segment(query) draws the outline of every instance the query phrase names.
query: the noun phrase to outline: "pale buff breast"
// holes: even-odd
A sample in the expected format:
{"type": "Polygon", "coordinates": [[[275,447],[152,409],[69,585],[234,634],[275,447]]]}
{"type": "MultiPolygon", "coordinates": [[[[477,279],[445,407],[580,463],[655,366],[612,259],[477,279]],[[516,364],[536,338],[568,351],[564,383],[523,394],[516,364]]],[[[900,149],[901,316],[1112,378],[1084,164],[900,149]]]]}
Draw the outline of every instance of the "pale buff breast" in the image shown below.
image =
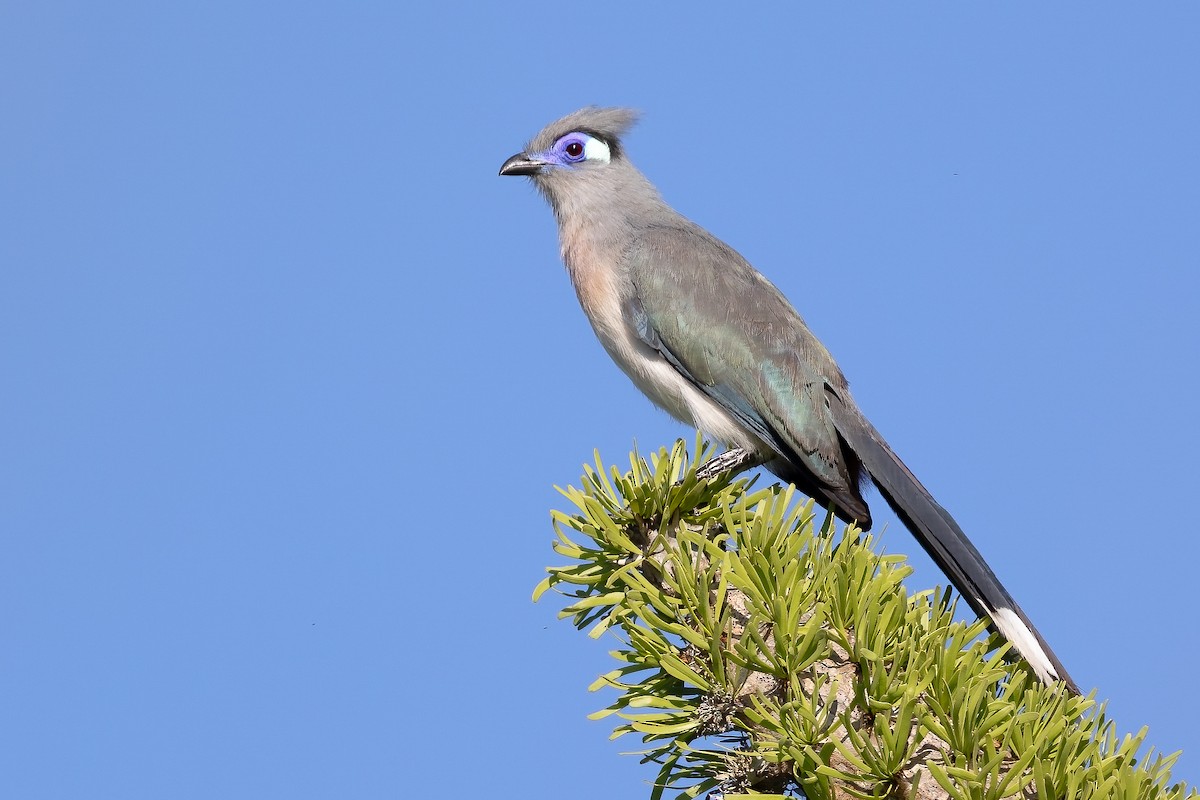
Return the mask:
{"type": "Polygon", "coordinates": [[[648,398],[680,421],[699,428],[725,444],[764,453],[770,450],[726,411],[684,377],[657,351],[648,346],[626,320],[622,305],[633,287],[620,285],[619,273],[611,264],[615,254],[605,253],[580,231],[565,228],[561,231],[562,256],[582,307],[600,341],[610,356],[648,398]]]}

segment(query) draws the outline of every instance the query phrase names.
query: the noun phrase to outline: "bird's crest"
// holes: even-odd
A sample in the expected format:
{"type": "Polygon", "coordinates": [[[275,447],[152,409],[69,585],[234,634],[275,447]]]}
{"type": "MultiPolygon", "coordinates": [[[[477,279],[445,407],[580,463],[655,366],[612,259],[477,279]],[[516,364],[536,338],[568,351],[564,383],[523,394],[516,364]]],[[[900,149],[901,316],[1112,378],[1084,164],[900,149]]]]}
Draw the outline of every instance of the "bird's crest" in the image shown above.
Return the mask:
{"type": "Polygon", "coordinates": [[[549,150],[559,138],[573,132],[582,132],[604,141],[609,147],[614,158],[621,152],[620,138],[638,121],[639,112],[627,108],[590,106],[574,112],[548,125],[533,138],[526,147],[526,152],[533,153],[549,150]]]}

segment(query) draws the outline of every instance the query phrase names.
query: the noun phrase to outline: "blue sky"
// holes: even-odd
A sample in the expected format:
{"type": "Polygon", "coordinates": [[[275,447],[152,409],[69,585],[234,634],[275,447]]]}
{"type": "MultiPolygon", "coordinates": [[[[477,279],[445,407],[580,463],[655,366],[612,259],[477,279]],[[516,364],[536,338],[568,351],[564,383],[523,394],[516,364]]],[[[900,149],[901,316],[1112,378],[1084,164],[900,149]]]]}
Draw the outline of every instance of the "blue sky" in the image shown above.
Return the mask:
{"type": "MultiPolygon", "coordinates": [[[[966,529],[1082,685],[1107,699],[1122,732],[1150,725],[1148,741],[1164,751],[1184,749],[1175,777],[1200,782],[1194,682],[1197,632],[1195,535],[1200,192],[1199,7],[1194,4],[781,4],[740,12],[689,4],[15,3],[0,7],[0,711],[0,795],[25,798],[502,796],[640,797],[651,774],[584,715],[604,704],[585,687],[608,667],[605,644],[586,640],[529,595],[553,557],[548,513],[596,447],[610,462],[693,435],[642,400],[594,341],[559,262],[551,213],[524,181],[496,177],[499,164],[548,121],[588,103],[632,105],[645,113],[627,149],[672,204],[736,247],[788,295],[843,365],[867,414],[966,529]]],[[[878,501],[886,548],[915,555],[914,591],[943,580],[878,501]]]]}

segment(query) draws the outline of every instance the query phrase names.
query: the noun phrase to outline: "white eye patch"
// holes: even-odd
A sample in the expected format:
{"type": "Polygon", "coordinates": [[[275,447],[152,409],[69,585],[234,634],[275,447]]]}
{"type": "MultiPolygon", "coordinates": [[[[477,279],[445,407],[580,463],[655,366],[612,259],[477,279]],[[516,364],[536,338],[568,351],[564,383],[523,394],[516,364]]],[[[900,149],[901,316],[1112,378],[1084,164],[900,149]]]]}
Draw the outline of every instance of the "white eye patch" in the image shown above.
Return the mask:
{"type": "Polygon", "coordinates": [[[609,146],[601,140],[589,136],[585,138],[584,147],[584,156],[585,160],[604,163],[609,163],[611,160],[611,152],[609,146]]]}

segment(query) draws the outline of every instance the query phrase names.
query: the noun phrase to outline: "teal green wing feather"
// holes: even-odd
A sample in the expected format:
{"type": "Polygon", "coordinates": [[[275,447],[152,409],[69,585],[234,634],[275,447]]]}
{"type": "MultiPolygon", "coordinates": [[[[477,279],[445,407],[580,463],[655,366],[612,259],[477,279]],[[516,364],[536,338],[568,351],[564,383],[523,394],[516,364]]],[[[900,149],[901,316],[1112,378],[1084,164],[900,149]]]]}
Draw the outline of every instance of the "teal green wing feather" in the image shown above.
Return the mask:
{"type": "Polygon", "coordinates": [[[626,310],[643,341],[661,352],[680,373],[737,418],[785,461],[802,471],[852,518],[869,518],[858,491],[858,464],[852,453],[845,452],[830,415],[825,396],[826,391],[844,389],[845,381],[832,359],[784,297],[733,250],[698,227],[654,227],[642,232],[625,254],[637,300],[626,310]]]}

